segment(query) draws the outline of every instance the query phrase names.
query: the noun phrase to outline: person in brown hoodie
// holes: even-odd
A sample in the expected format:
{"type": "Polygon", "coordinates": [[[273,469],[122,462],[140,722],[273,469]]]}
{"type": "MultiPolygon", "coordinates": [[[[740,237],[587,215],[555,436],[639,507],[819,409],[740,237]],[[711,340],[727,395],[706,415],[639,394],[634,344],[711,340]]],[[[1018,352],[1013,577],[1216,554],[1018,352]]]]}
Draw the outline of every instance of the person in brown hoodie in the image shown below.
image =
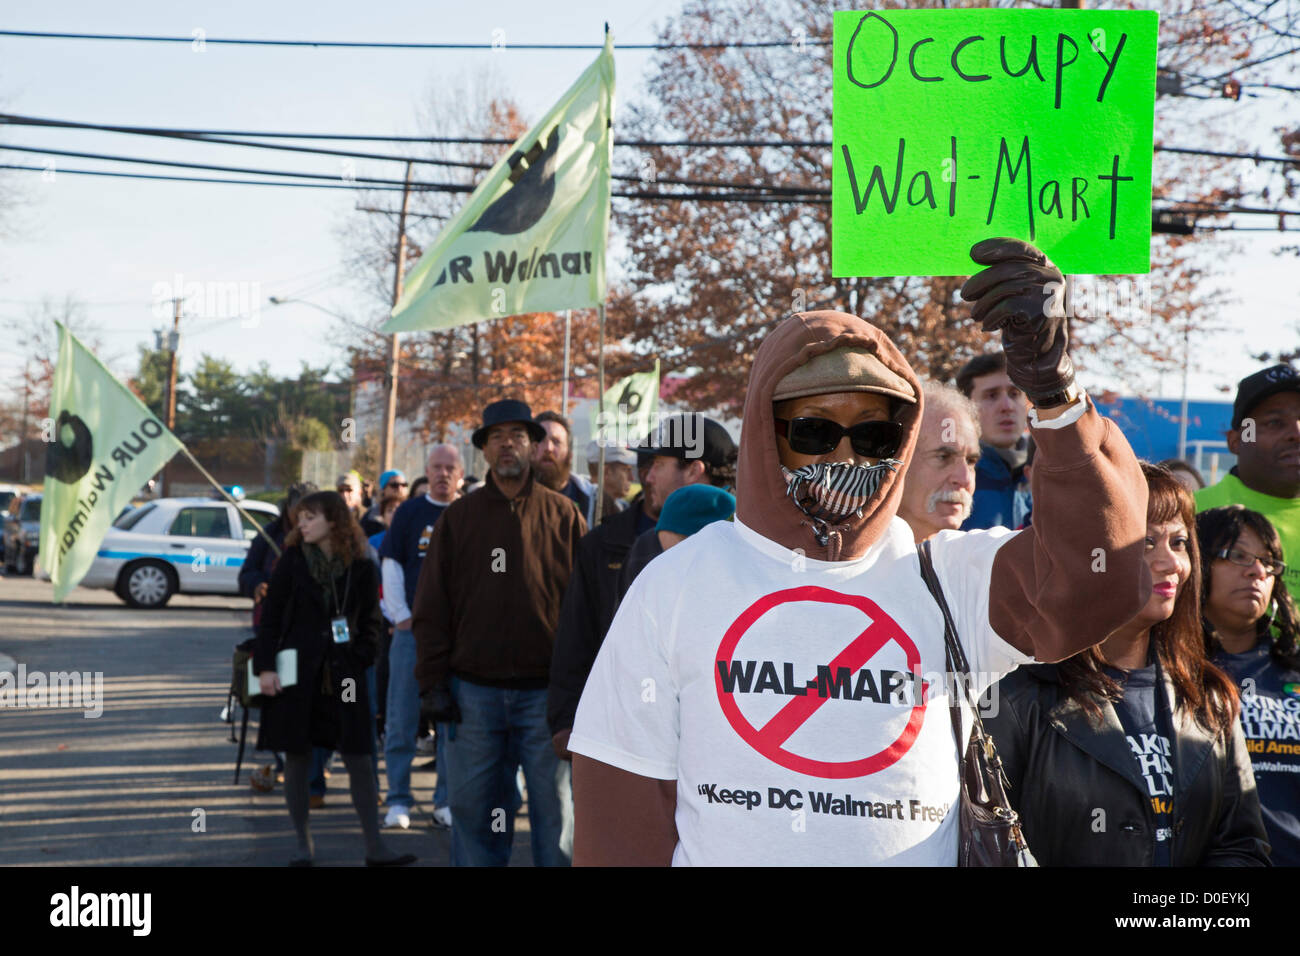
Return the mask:
{"type": "MultiPolygon", "coordinates": [[[[609,631],[580,702],[572,736],[576,865],[849,864],[954,865],[957,845],[958,747],[949,721],[941,613],[923,583],[912,533],[896,512],[923,410],[920,383],[905,358],[879,329],[853,315],[828,311],[792,315],[768,336],[756,355],[745,402],[735,521],[714,523],[651,563],[630,589],[609,631]]],[[[1024,531],[940,532],[932,555],[979,693],[1023,662],[1062,660],[1135,616],[1152,589],[1142,556],[1147,487],[1125,438],[1074,385],[1063,317],[1045,314],[1045,286],[1061,275],[1040,251],[1018,240],[996,239],[975,245],[972,258],[988,267],[962,289],[986,331],[1001,330],[1012,378],[1036,403],[1035,525],[1024,531]]]]}

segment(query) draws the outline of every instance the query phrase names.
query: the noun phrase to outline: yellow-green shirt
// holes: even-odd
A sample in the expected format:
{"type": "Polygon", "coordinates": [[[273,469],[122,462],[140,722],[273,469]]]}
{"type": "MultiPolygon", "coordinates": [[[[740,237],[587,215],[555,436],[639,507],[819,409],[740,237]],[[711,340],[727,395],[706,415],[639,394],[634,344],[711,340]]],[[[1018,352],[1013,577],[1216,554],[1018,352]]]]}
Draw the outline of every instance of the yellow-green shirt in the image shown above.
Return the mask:
{"type": "Polygon", "coordinates": [[[1300,498],[1280,498],[1249,489],[1235,474],[1229,473],[1218,483],[1200,490],[1194,496],[1197,512],[1232,504],[1239,504],[1268,518],[1278,533],[1287,565],[1284,580],[1291,595],[1300,595],[1300,498]]]}

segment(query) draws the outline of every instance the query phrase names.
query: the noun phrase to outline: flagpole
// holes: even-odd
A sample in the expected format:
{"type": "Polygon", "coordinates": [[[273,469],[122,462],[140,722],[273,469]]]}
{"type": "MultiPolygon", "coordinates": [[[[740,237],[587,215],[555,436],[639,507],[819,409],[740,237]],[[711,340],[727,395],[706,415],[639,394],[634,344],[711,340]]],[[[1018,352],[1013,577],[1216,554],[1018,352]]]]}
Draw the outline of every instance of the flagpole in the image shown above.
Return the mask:
{"type": "Polygon", "coordinates": [[[563,381],[562,414],[567,420],[568,414],[570,367],[571,321],[571,310],[565,310],[565,336],[563,381]]]}
{"type": "Polygon", "coordinates": [[[238,502],[210,475],[190,452],[182,442],[180,450],[210,484],[220,492],[224,498],[228,501],[257,528],[258,532],[269,544],[278,558],[281,554],[281,550],[271,538],[264,531],[261,524],[240,506],[238,502]]]}
{"type": "MultiPolygon", "coordinates": [[[[599,323],[598,384],[598,414],[597,421],[604,424],[605,366],[605,306],[603,302],[598,306],[599,323]]],[[[596,505],[593,524],[599,526],[603,517],[603,503],[605,479],[605,456],[606,434],[603,429],[598,432],[598,470],[596,496],[596,505]]]]}

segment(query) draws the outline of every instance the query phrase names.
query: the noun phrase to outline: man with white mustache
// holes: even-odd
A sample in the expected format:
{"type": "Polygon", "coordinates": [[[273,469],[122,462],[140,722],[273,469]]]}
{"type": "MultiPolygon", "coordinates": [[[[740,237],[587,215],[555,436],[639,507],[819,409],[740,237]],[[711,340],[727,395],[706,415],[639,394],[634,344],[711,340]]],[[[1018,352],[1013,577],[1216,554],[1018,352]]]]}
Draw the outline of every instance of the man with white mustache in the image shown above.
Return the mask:
{"type": "Polygon", "coordinates": [[[981,455],[978,411],[972,401],[953,388],[933,382],[923,382],[924,412],[915,452],[905,474],[903,491],[898,513],[910,526],[917,544],[944,530],[957,530],[970,515],[975,484],[975,471],[981,455]]]}

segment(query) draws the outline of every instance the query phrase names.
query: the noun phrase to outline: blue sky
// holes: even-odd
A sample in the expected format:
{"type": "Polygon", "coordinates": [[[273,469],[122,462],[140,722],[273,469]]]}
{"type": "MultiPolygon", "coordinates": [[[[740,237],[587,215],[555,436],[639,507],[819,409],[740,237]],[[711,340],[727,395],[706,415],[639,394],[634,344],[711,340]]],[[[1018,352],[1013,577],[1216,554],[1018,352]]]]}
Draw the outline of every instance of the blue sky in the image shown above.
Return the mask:
{"type": "MultiPolygon", "coordinates": [[[[559,96],[595,55],[595,51],[537,52],[509,50],[510,42],[599,42],[607,19],[619,43],[649,42],[681,0],[571,1],[562,4],[485,0],[476,4],[398,0],[364,4],[354,2],[276,3],[224,0],[220,3],[56,3],[7,6],[3,20],[6,29],[187,35],[199,27],[209,36],[491,42],[494,30],[504,30],[505,52],[327,50],[174,45],[0,38],[0,111],[92,122],[179,127],[413,134],[428,91],[487,69],[534,119],[559,96]]],[[[364,305],[345,273],[337,230],[357,201],[351,192],[132,181],[58,175],[57,166],[108,168],[92,160],[57,160],[52,182],[30,172],[6,174],[25,199],[11,235],[0,238],[0,316],[21,316],[42,297],[82,299],[101,331],[105,356],[122,374],[134,370],[137,344],[153,342],[155,286],[172,280],[256,283],[263,300],[258,327],[193,321],[183,342],[183,371],[205,350],[247,369],[264,358],[275,372],[293,374],[302,358],[320,364],[333,358],[325,334],[334,319],[306,305],[266,306],[266,296],[303,297],[325,308],[346,312],[364,305]]],[[[1297,236],[1253,232],[1235,237],[1244,252],[1224,259],[1225,285],[1237,300],[1222,316],[1230,331],[1195,344],[1192,397],[1222,398],[1216,388],[1254,370],[1245,351],[1296,343],[1300,277],[1296,260],[1276,259],[1270,251],[1297,236]]],[[[249,166],[339,172],[338,160],[108,134],[10,128],[0,131],[0,142],[249,166]]],[[[1267,154],[1280,151],[1270,130],[1295,110],[1295,96],[1244,101],[1235,115],[1238,135],[1267,154]]],[[[649,53],[627,51],[616,54],[620,103],[636,96],[649,53]]],[[[400,164],[356,162],[357,174],[400,177],[400,164]]],[[[44,164],[44,159],[0,151],[6,162],[44,164]]],[[[1165,376],[1163,395],[1178,395],[1179,376],[1165,376]]],[[[14,355],[0,351],[0,374],[14,366],[14,355]]],[[[1242,225],[1272,225],[1263,216],[1242,225]]]]}

